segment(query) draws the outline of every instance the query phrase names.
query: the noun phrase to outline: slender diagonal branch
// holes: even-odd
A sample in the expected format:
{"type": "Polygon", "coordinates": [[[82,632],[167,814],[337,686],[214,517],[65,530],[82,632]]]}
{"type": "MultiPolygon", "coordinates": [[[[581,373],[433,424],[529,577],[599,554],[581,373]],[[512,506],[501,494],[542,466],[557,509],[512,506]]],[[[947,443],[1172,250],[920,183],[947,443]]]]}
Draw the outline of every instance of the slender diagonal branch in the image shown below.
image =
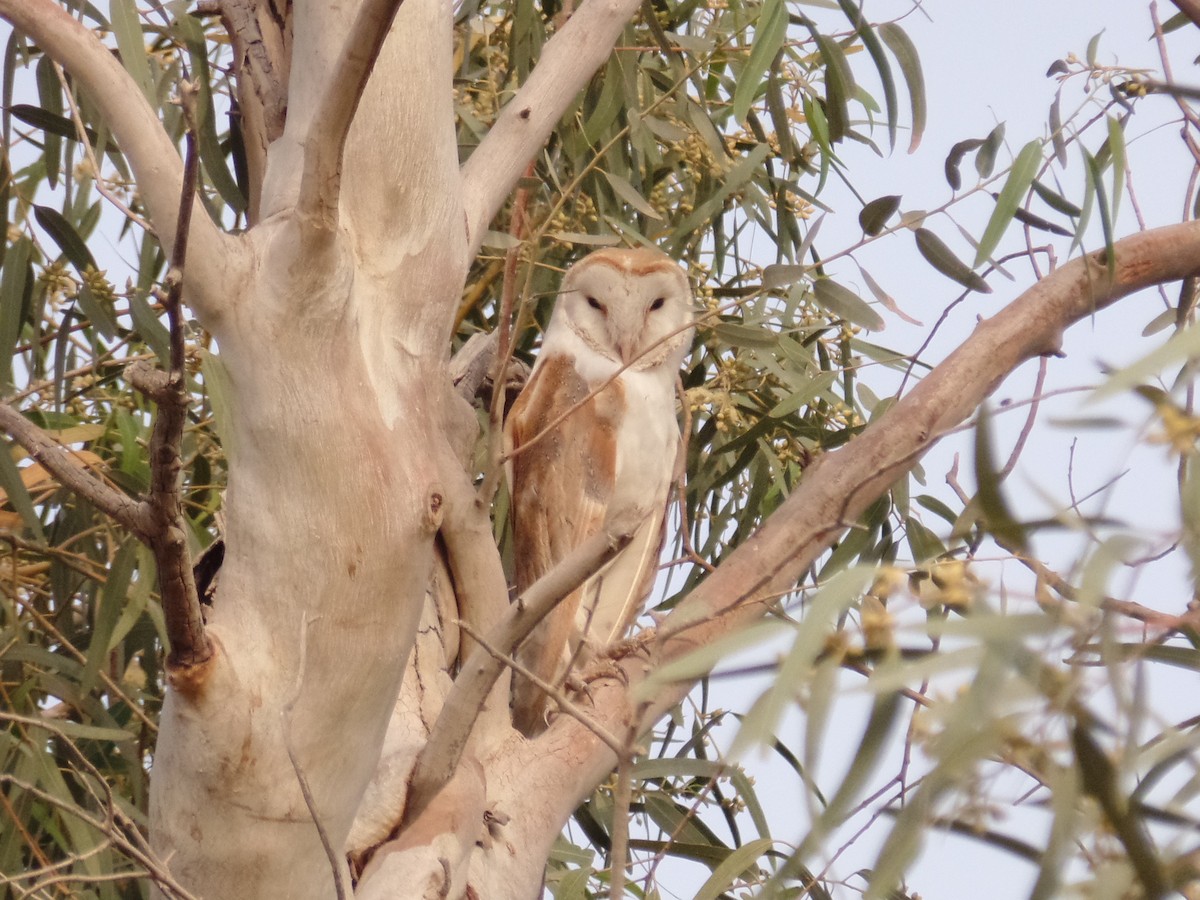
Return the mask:
{"type": "Polygon", "coordinates": [[[528,80],[504,108],[486,137],[463,166],[464,199],[471,256],[477,251],[489,222],[493,219],[527,165],[541,147],[577,95],[609,57],[620,33],[639,7],[642,0],[590,0],[582,5],[545,47],[528,80]]]}
{"type": "Polygon", "coordinates": [[[615,517],[605,529],[585,541],[516,599],[499,625],[485,638],[487,646],[477,645],[462,669],[443,705],[443,709],[416,761],[405,811],[405,823],[413,821],[453,775],[484,702],[505,666],[500,654],[511,655],[537,624],[562,600],[629,544],[644,518],[640,511],[631,511],[629,515],[615,517]]]}
{"type": "Polygon", "coordinates": [[[341,56],[314,118],[306,147],[304,167],[297,206],[297,217],[309,235],[332,234],[337,228],[342,165],[347,136],[366,84],[403,0],[365,0],[347,36],[341,56]]]}
{"type": "MultiPolygon", "coordinates": [[[[163,247],[174,245],[182,171],[179,154],[138,85],[99,38],[52,0],[0,0],[0,15],[31,39],[83,87],[118,141],[136,177],[139,191],[163,247]]],[[[212,315],[237,292],[227,289],[240,277],[236,271],[246,260],[239,241],[223,233],[204,212],[199,214],[191,239],[194,261],[189,296],[202,317],[212,315]]]]}
{"type": "Polygon", "coordinates": [[[8,434],[29,453],[32,458],[50,471],[61,484],[83,497],[100,510],[136,535],[145,540],[151,526],[148,507],[142,502],[111,486],[92,473],[65,447],[6,403],[0,403],[0,429],[8,434]]]}
{"type": "Polygon", "coordinates": [[[180,450],[187,409],[184,326],[182,316],[183,269],[186,262],[192,212],[199,170],[194,111],[195,86],[184,80],[180,88],[180,99],[187,125],[185,169],[164,304],[167,312],[170,336],[170,370],[166,373],[151,368],[146,362],[135,363],[126,370],[130,382],[158,405],[150,443],[151,486],[148,501],[151,525],[147,540],[155,556],[170,648],[169,664],[180,668],[199,665],[210,659],[214,650],[205,633],[203,619],[186,538],[187,525],[183,512],[180,482],[182,465],[180,450]]]}

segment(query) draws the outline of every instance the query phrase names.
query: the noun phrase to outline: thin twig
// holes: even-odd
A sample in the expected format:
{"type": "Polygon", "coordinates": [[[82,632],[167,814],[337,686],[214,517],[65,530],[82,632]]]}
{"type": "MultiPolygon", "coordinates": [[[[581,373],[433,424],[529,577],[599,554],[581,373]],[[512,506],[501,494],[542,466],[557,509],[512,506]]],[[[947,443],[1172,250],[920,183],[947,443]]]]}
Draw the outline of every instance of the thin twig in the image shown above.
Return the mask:
{"type": "Polygon", "coordinates": [[[610,898],[621,900],[625,895],[626,872],[629,844],[629,819],[632,800],[632,771],[635,755],[638,716],[632,716],[626,732],[626,740],[617,750],[618,764],[613,799],[610,847],[610,898]]]}
{"type": "MultiPolygon", "coordinates": [[[[517,242],[506,251],[498,327],[498,345],[492,372],[493,387],[489,415],[489,433],[487,470],[478,494],[479,500],[485,507],[489,507],[498,487],[503,467],[502,461],[506,373],[513,351],[513,312],[517,290],[517,269],[523,245],[521,240],[524,229],[529,190],[522,184],[516,192],[509,233],[517,242]]],[[[536,165],[531,161],[525,171],[525,178],[532,177],[536,165]]]]}
{"type": "Polygon", "coordinates": [[[149,222],[135,212],[109,188],[102,177],[101,169],[88,136],[86,127],[83,122],[72,90],[59,63],[53,63],[54,70],[63,89],[79,141],[84,150],[86,158],[92,170],[97,191],[130,220],[152,234],[154,230],[149,222]]]}
{"type": "Polygon", "coordinates": [[[156,559],[164,616],[170,645],[169,666],[186,668],[206,663],[214,653],[206,633],[187,543],[187,523],[182,510],[180,447],[186,418],[188,398],[185,386],[185,340],[181,306],[188,239],[199,173],[199,162],[194,105],[197,87],[183,79],[178,96],[187,126],[184,176],[164,305],[168,315],[170,343],[169,373],[162,373],[146,363],[134,363],[125,372],[131,382],[157,405],[150,443],[151,486],[148,500],[151,523],[148,541],[156,559]]]}
{"type": "MultiPolygon", "coordinates": [[[[481,641],[466,660],[415,763],[405,814],[405,823],[412,822],[453,775],[484,703],[497,679],[512,662],[509,657],[532,630],[558,603],[593,575],[631,541],[642,520],[641,516],[631,514],[616,520],[584,542],[560,561],[512,603],[503,619],[488,635],[486,649],[481,641]],[[498,653],[487,648],[499,648],[498,653]]],[[[459,623],[475,641],[468,623],[459,623]]]]}
{"type": "Polygon", "coordinates": [[[510,668],[517,674],[533,683],[553,699],[563,713],[572,717],[589,729],[607,746],[620,757],[624,755],[623,745],[618,738],[589,716],[579,705],[574,703],[563,691],[542,679],[509,655],[504,654],[473,630],[467,623],[461,621],[457,623],[478,643],[481,648],[501,664],[510,668]]]}
{"type": "Polygon", "coordinates": [[[0,403],[0,429],[7,433],[29,453],[30,457],[50,471],[60,483],[81,496],[143,540],[147,539],[150,525],[145,504],[113,487],[94,475],[71,451],[6,403],[0,403]]]}

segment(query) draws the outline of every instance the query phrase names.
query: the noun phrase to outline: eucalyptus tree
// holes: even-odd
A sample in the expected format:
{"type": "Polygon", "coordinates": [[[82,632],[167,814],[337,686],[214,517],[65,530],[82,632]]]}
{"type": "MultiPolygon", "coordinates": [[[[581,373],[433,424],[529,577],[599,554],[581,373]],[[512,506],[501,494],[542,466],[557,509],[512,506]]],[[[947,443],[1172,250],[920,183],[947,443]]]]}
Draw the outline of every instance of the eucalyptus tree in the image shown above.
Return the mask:
{"type": "MultiPolygon", "coordinates": [[[[1185,283],[1162,322],[1179,333],[1113,391],[1141,385],[1179,449],[1181,498],[1194,490],[1189,379],[1163,389],[1138,380],[1189,357],[1200,232],[1189,211],[1184,222],[1122,237],[1113,231],[1115,205],[1126,190],[1124,128],[1143,103],[1178,103],[1186,142],[1198,131],[1186,93],[1137,73],[1066,60],[1058,74],[1083,81],[1081,109],[1002,163],[1002,131],[956,144],[945,164],[953,192],[970,158],[979,180],[932,213],[905,210],[894,194],[854,205],[863,240],[833,251],[816,234],[833,183],[852,181],[838,154],[849,142],[916,148],[928,113],[918,52],[899,21],[876,23],[850,0],[817,11],[785,0],[714,4],[589,0],[583,4],[361,0],[342,4],[253,2],[59,4],[52,0],[0,0],[6,21],[3,212],[8,234],[0,280],[0,422],[14,442],[0,458],[7,557],[0,640],[6,704],[0,869],[14,886],[48,895],[60,884],[93,896],[301,897],[532,897],[547,879],[559,897],[620,890],[629,856],[697,858],[712,870],[703,894],[766,881],[770,892],[829,896],[835,879],[813,864],[882,764],[882,737],[900,715],[913,715],[898,792],[875,794],[871,809],[899,811],[867,888],[876,897],[899,883],[928,828],[967,826],[942,811],[990,765],[1017,769],[1052,800],[1046,847],[979,834],[1039,865],[1038,895],[1053,892],[1070,865],[1155,896],[1194,877],[1181,838],[1192,819],[1126,780],[1141,765],[1156,777],[1193,770],[1194,725],[1160,725],[1148,745],[1096,706],[1065,645],[1103,661],[1114,679],[1128,657],[1196,667],[1195,626],[1057,575],[1031,553],[1031,526],[1009,510],[984,417],[978,424],[976,492],[955,509],[913,488],[909,473],[1021,363],[1057,352],[1064,329],[1145,286],[1185,283]],[[703,310],[680,392],[688,445],[669,595],[621,653],[599,663],[541,736],[520,737],[508,713],[508,659],[535,620],[612,555],[632,526],[621,517],[512,603],[500,423],[566,264],[589,246],[656,244],[686,263],[703,310]],[[810,717],[809,747],[776,750],[800,772],[821,743],[839,668],[865,676],[873,702],[854,765],[832,792],[801,778],[815,808],[808,839],[783,849],[745,772],[708,754],[717,709],[679,710],[692,688],[766,616],[793,637],[776,683],[751,709],[743,740],[769,739],[783,709],[800,702],[810,717]],[[1023,225],[1021,257],[1036,258],[1033,233],[1066,234],[1073,260],[1053,267],[940,361],[883,349],[864,337],[903,311],[866,270],[855,292],[842,264],[875,240],[903,241],[966,291],[991,291],[992,256],[1023,225]],[[999,545],[1039,573],[1033,601],[1022,615],[1000,617],[970,570],[976,552],[999,545]],[[971,264],[947,242],[947,209],[961,201],[989,204],[971,264]],[[880,402],[859,386],[864,357],[910,370],[914,386],[880,402]],[[938,667],[960,672],[964,693],[941,701],[924,687],[938,667]],[[1113,640],[1107,623],[1130,620],[1150,629],[1144,640],[1113,640]],[[1053,720],[1036,738],[1012,725],[1018,696],[1029,721],[1053,720]],[[920,745],[914,707],[938,716],[937,736],[920,745]],[[1073,190],[1056,180],[1072,153],[1087,177],[1073,190]],[[906,782],[909,751],[923,745],[923,777],[906,782]],[[892,616],[925,611],[916,632],[899,633],[892,616]],[[941,653],[945,634],[969,645],[967,657],[941,653]],[[628,835],[638,813],[654,824],[646,839],[628,835]]],[[[1194,26],[1186,3],[1166,28],[1194,26]]],[[[1195,551],[1186,503],[1182,552],[1195,551]]]]}

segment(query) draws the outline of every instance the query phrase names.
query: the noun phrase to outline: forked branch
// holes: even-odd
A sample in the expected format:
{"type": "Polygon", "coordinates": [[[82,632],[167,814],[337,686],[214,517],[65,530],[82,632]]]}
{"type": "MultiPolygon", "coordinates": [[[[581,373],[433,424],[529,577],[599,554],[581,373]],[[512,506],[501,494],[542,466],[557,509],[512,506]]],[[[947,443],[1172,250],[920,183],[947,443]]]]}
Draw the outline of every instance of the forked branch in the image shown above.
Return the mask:
{"type": "Polygon", "coordinates": [[[510,656],[538,623],[562,600],[628,545],[645,516],[633,512],[627,516],[616,516],[604,529],[584,542],[517,598],[502,621],[485,639],[485,645],[478,643],[455,681],[429,738],[418,756],[411,780],[404,821],[412,822],[453,775],[484,702],[505,666],[504,657],[510,656]]]}
{"type": "Polygon", "coordinates": [[[487,227],[509,195],[525,167],[542,146],[577,95],[609,57],[620,33],[639,7],[642,0],[615,0],[584,3],[546,46],[527,81],[505,107],[486,136],[462,168],[470,256],[476,253],[487,227]]]}
{"type": "Polygon", "coordinates": [[[307,236],[330,235],[337,229],[342,167],[347,137],[366,84],[403,0],[365,0],[346,38],[342,52],[311,126],[304,156],[304,167],[297,204],[297,216],[307,236]]]}

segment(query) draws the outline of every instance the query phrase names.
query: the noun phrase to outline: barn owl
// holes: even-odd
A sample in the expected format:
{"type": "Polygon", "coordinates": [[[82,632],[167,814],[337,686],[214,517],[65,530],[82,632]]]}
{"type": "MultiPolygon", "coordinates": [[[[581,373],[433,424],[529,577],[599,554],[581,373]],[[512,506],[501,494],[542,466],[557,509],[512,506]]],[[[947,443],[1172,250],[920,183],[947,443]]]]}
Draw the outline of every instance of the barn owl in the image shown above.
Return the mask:
{"type": "MultiPolygon", "coordinates": [[[[691,342],[693,314],[689,284],[683,270],[660,250],[606,249],[588,255],[566,273],[536,364],[506,423],[506,443],[510,457],[516,588],[520,593],[604,525],[608,516],[645,509],[645,517],[630,544],[599,573],[562,601],[522,644],[517,659],[545,681],[558,685],[572,659],[585,660],[626,634],[652,584],[662,537],[667,494],[674,475],[680,438],[675,408],[675,379],[691,342]],[[566,410],[579,406],[556,425],[566,410]]],[[[513,692],[514,724],[528,736],[544,728],[545,696],[533,683],[517,677],[513,692]]]]}

